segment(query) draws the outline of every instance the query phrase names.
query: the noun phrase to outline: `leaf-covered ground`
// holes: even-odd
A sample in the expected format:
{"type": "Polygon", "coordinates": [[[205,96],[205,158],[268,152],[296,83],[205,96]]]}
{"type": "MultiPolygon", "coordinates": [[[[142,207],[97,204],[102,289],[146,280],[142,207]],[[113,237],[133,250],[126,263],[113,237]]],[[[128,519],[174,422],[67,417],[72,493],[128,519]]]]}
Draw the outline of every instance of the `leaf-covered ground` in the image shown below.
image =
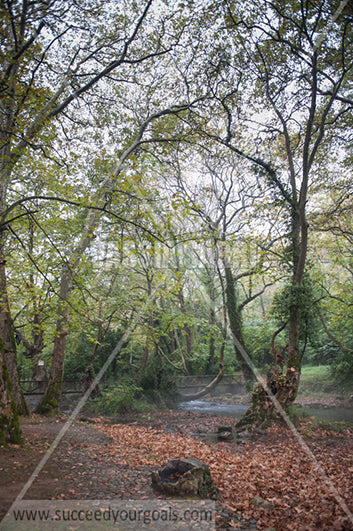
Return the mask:
{"type": "Polygon", "coordinates": [[[339,433],[322,429],[311,430],[309,426],[303,425],[300,430],[315,459],[310,458],[292,433],[282,428],[276,427],[267,430],[265,434],[255,434],[254,439],[244,441],[238,444],[226,443],[209,444],[196,439],[191,433],[196,434],[202,430],[213,430],[220,422],[234,425],[234,419],[217,419],[213,417],[187,417],[183,414],[169,412],[150,425],[126,424],[106,426],[100,424],[99,429],[114,439],[111,449],[118,459],[123,459],[130,468],[157,467],[176,457],[194,457],[204,462],[209,466],[215,483],[222,492],[226,506],[240,513],[245,517],[258,519],[259,527],[271,527],[279,530],[353,530],[353,520],[347,516],[342,505],[346,504],[353,513],[353,433],[347,429],[339,433]],[[274,510],[255,508],[251,502],[256,495],[273,504],[274,510]],[[320,467],[331,484],[326,483],[316,465],[320,467]]]}
{"type": "MultiPolygon", "coordinates": [[[[104,419],[98,419],[93,423],[75,422],[47,464],[26,495],[26,499],[147,499],[159,496],[151,489],[151,472],[161,467],[171,458],[192,456],[203,461],[210,467],[213,478],[224,496],[224,508],[219,511],[220,519],[217,529],[242,528],[261,528],[302,531],[321,530],[353,530],[353,522],[346,515],[339,498],[353,511],[353,432],[347,429],[339,432],[321,429],[312,430],[309,421],[299,428],[303,438],[315,456],[314,460],[307,455],[293,434],[281,428],[273,428],[237,443],[207,443],[199,437],[215,430],[221,424],[235,426],[236,420],[214,417],[208,415],[166,411],[137,422],[110,424],[104,419]],[[273,509],[262,509],[250,504],[256,495],[272,505],[273,509]],[[318,462],[329,479],[334,492],[326,484],[315,466],[318,462]]],[[[65,418],[51,421],[43,417],[22,420],[24,445],[0,449],[0,518],[7,510],[41,457],[64,424],[65,418]]]]}

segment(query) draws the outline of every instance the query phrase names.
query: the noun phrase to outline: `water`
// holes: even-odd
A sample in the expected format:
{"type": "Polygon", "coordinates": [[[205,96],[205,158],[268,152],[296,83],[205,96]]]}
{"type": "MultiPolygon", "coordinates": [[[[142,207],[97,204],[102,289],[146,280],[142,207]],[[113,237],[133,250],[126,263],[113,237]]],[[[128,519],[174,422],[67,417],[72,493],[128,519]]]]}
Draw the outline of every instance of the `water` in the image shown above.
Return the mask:
{"type": "Polygon", "coordinates": [[[204,413],[213,415],[218,416],[241,418],[246,411],[249,407],[248,405],[233,403],[235,404],[230,404],[219,402],[209,402],[202,400],[192,400],[194,401],[182,402],[179,405],[180,409],[191,412],[196,413],[204,413]]]}
{"type": "Polygon", "coordinates": [[[353,407],[315,407],[305,406],[303,408],[305,412],[314,417],[318,419],[329,421],[338,422],[342,421],[349,422],[353,423],[353,407]]]}
{"type": "MultiPolygon", "coordinates": [[[[203,413],[218,416],[237,418],[241,418],[250,406],[236,403],[232,404],[217,402],[210,402],[203,400],[192,400],[194,401],[182,402],[178,405],[182,410],[195,413],[203,413]]],[[[306,406],[302,408],[308,414],[318,419],[337,422],[340,421],[353,422],[353,404],[352,407],[314,407],[306,406]]]]}

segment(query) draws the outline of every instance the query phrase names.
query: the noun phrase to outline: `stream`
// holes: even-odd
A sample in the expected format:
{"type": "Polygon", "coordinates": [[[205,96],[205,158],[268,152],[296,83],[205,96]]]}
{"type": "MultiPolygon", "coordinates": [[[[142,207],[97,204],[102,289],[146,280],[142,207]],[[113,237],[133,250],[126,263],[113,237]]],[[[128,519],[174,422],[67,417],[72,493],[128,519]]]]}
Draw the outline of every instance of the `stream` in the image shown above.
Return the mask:
{"type": "MultiPolygon", "coordinates": [[[[249,406],[243,404],[235,403],[231,404],[219,402],[214,402],[203,400],[192,400],[194,401],[182,402],[179,405],[181,410],[196,413],[203,413],[218,416],[240,418],[247,410],[249,406]]],[[[329,421],[344,421],[353,423],[353,404],[352,407],[330,407],[306,406],[301,408],[311,416],[313,416],[318,419],[329,421]]]]}

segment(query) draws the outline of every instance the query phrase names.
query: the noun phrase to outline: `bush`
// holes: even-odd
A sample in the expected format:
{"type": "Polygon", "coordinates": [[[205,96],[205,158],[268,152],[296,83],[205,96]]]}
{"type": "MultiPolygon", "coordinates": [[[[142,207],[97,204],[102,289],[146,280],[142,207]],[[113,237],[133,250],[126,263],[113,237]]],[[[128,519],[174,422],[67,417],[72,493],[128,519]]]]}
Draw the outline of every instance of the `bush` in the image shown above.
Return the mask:
{"type": "Polygon", "coordinates": [[[101,415],[108,415],[112,416],[122,414],[130,413],[139,408],[136,405],[137,399],[141,394],[141,388],[130,382],[125,382],[114,385],[111,385],[101,392],[101,396],[92,400],[89,406],[90,410],[101,415]]]}
{"type": "MultiPolygon", "coordinates": [[[[112,352],[121,338],[123,332],[111,330],[107,332],[102,343],[97,350],[93,363],[91,353],[93,348],[93,344],[83,332],[75,342],[70,338],[69,349],[69,353],[66,357],[65,362],[65,380],[72,380],[81,379],[85,373],[85,369],[92,364],[95,372],[97,374],[112,352]]],[[[118,375],[117,361],[116,357],[107,369],[104,378],[107,379],[111,378],[116,379],[118,375]]]]}
{"type": "MultiPolygon", "coordinates": [[[[192,355],[189,360],[190,372],[191,375],[214,375],[218,373],[219,369],[219,358],[221,347],[221,342],[216,340],[215,349],[215,358],[212,364],[210,361],[209,344],[203,344],[199,343],[197,346],[197,350],[193,350],[192,355]]],[[[223,361],[225,369],[225,373],[233,373],[239,369],[240,365],[235,356],[233,343],[231,339],[227,338],[224,349],[224,357],[223,361]]]]}
{"type": "Polygon", "coordinates": [[[335,364],[331,366],[330,370],[333,377],[336,382],[340,384],[344,384],[353,383],[353,357],[352,353],[342,353],[340,357],[335,364]]]}
{"type": "MultiPolygon", "coordinates": [[[[269,320],[255,320],[244,327],[244,335],[245,345],[248,352],[256,367],[263,368],[273,365],[273,358],[270,351],[271,349],[271,343],[272,337],[276,329],[275,324],[269,320]]],[[[276,339],[276,345],[283,348],[286,342],[281,333],[276,339]]]]}
{"type": "Polygon", "coordinates": [[[319,346],[309,349],[305,356],[304,363],[311,365],[325,365],[335,363],[339,357],[339,350],[336,344],[329,340],[319,346]]]}
{"type": "Polygon", "coordinates": [[[176,372],[173,367],[163,360],[154,356],[150,356],[145,367],[137,377],[137,385],[143,390],[144,394],[156,402],[160,402],[172,395],[175,396],[177,392],[176,380],[177,376],[176,372]]]}

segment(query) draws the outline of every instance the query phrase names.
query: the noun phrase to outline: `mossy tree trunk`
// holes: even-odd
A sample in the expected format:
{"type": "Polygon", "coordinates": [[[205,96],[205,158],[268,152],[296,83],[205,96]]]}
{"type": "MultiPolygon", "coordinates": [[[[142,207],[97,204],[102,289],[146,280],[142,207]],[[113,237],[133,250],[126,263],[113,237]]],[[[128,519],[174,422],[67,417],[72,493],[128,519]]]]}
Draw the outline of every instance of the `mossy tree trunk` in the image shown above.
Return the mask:
{"type": "MultiPolygon", "coordinates": [[[[240,310],[235,284],[234,277],[230,266],[225,259],[224,261],[225,279],[226,302],[229,326],[232,333],[244,347],[241,312],[240,310]]],[[[242,373],[246,382],[251,382],[254,378],[252,370],[246,359],[243,357],[242,353],[235,344],[235,352],[237,360],[240,365],[242,373]]]]}
{"type": "MultiPolygon", "coordinates": [[[[270,423],[273,419],[281,419],[281,413],[276,403],[280,405],[285,412],[293,402],[297,395],[300,380],[301,368],[301,355],[299,346],[302,306],[302,299],[300,295],[304,289],[303,284],[307,251],[308,224],[306,220],[305,209],[306,194],[301,194],[301,198],[292,212],[291,238],[292,260],[292,274],[290,298],[288,312],[288,343],[282,351],[276,351],[273,338],[272,351],[274,363],[268,375],[266,389],[259,383],[253,392],[251,406],[245,415],[238,423],[238,427],[246,425],[262,425],[270,423]]],[[[297,195],[293,193],[294,201],[297,195]]],[[[280,330],[286,327],[282,326],[280,330]]]]}
{"type": "Polygon", "coordinates": [[[12,392],[12,385],[6,365],[6,356],[2,348],[0,350],[0,429],[0,444],[5,444],[9,442],[17,444],[21,442],[21,432],[19,424],[18,411],[12,392]]]}
{"type": "Polygon", "coordinates": [[[16,362],[16,346],[13,327],[9,307],[7,295],[6,276],[5,263],[7,263],[2,249],[0,255],[0,357],[0,443],[12,442],[16,443],[20,442],[21,436],[18,417],[19,414],[28,414],[28,410],[20,387],[17,367],[16,362]]]}
{"type": "Polygon", "coordinates": [[[6,277],[6,261],[3,249],[0,249],[0,322],[1,320],[0,328],[1,347],[3,350],[4,355],[9,377],[11,382],[11,391],[19,414],[27,415],[29,412],[20,386],[17,362],[17,353],[13,323],[11,317],[10,309],[8,299],[6,277]]]}

